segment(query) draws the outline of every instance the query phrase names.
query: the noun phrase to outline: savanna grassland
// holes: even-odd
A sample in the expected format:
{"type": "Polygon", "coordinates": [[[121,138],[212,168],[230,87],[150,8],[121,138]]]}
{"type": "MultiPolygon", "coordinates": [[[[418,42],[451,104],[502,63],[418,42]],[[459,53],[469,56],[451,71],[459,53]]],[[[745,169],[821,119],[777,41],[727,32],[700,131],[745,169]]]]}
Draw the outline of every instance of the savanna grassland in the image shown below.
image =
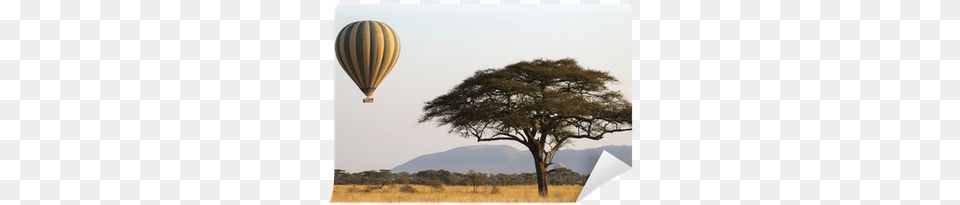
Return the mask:
{"type": "Polygon", "coordinates": [[[474,186],[443,186],[442,191],[434,187],[423,185],[391,185],[380,188],[367,185],[334,185],[331,202],[575,202],[583,186],[579,185],[549,185],[549,197],[539,197],[537,185],[527,185],[493,186],[480,186],[474,191],[474,186]]]}

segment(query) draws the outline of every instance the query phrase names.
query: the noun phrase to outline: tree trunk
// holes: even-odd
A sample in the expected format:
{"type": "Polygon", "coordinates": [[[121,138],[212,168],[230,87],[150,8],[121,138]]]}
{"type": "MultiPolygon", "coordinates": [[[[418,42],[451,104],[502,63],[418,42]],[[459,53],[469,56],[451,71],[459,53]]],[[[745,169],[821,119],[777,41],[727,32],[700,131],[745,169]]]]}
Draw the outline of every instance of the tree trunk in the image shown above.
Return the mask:
{"type": "Polygon", "coordinates": [[[546,168],[542,168],[542,163],[541,161],[538,166],[541,167],[537,171],[538,185],[539,195],[542,197],[547,197],[548,195],[548,187],[547,172],[546,168]]]}
{"type": "Polygon", "coordinates": [[[545,164],[543,159],[541,159],[539,155],[535,155],[534,158],[536,169],[536,174],[538,186],[539,194],[542,198],[548,196],[548,192],[547,169],[544,165],[545,164]]]}

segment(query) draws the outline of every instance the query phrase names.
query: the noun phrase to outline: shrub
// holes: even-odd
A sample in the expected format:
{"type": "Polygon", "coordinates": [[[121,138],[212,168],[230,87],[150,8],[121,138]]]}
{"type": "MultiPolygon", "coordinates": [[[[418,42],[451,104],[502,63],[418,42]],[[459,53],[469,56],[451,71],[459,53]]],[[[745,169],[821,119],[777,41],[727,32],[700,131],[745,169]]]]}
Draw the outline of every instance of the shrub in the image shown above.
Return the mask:
{"type": "Polygon", "coordinates": [[[363,191],[364,192],[371,192],[375,190],[382,189],[382,187],[374,185],[369,185],[371,186],[367,186],[363,191]]]}
{"type": "Polygon", "coordinates": [[[444,191],[444,188],[442,183],[438,180],[434,179],[427,182],[427,184],[433,191],[434,192],[440,192],[444,191]]]}
{"type": "Polygon", "coordinates": [[[491,190],[490,189],[490,194],[496,194],[500,193],[500,189],[498,185],[497,184],[493,184],[491,190]]]}
{"type": "Polygon", "coordinates": [[[418,191],[415,188],[409,185],[405,185],[399,188],[400,193],[401,192],[406,193],[415,193],[418,191]]]}

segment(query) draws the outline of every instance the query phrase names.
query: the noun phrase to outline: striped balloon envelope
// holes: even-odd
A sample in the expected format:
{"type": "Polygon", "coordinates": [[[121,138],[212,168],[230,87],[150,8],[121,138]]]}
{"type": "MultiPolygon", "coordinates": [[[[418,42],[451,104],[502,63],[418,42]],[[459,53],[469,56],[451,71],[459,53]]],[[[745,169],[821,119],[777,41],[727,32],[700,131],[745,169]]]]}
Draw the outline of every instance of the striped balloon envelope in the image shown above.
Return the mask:
{"type": "Polygon", "coordinates": [[[342,28],[335,40],[335,48],[338,62],[344,70],[367,98],[362,101],[365,103],[373,103],[372,95],[376,89],[395,65],[399,56],[400,50],[400,44],[399,39],[395,31],[385,23],[376,21],[366,20],[351,23],[342,28]]]}

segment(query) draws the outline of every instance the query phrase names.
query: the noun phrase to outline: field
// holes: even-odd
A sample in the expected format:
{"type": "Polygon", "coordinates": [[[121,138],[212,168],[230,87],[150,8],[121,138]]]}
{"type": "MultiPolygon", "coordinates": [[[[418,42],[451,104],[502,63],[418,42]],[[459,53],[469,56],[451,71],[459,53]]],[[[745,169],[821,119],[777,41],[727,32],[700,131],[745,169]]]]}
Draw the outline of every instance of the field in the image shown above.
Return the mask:
{"type": "Polygon", "coordinates": [[[368,185],[334,185],[331,202],[575,202],[583,187],[579,185],[549,185],[549,196],[541,198],[538,194],[537,185],[499,186],[499,193],[491,193],[492,186],[479,187],[477,193],[472,186],[444,186],[443,192],[434,192],[432,188],[424,185],[409,185],[417,191],[415,193],[401,192],[400,188],[406,185],[398,185],[386,186],[381,189],[368,189],[368,185]]]}

